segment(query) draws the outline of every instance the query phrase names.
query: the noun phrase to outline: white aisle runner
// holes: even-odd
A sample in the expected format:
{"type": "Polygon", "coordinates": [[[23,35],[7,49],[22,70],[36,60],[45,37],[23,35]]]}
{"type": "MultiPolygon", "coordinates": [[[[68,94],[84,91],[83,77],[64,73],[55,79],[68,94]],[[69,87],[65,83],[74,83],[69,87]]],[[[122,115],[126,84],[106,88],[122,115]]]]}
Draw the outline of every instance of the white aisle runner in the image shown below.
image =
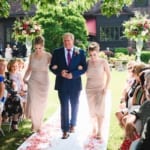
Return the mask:
{"type": "Polygon", "coordinates": [[[106,101],[106,109],[104,122],[103,127],[103,142],[99,142],[99,141],[89,136],[90,127],[90,123],[88,109],[85,93],[86,92],[81,92],[78,119],[78,121],[75,133],[71,133],[68,139],[61,139],[62,133],[60,129],[60,126],[59,111],[52,116],[43,126],[42,131],[39,133],[35,133],[28,138],[17,150],[106,150],[107,148],[107,144],[109,132],[110,111],[111,109],[111,97],[110,90],[107,94],[106,101]]]}

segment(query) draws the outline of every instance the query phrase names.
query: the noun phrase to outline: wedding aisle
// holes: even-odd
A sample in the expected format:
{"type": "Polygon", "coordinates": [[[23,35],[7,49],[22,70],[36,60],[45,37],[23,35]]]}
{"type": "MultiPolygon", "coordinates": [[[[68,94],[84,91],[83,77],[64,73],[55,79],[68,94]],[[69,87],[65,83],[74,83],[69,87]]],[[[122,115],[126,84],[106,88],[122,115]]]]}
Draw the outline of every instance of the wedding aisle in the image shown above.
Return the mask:
{"type": "Polygon", "coordinates": [[[76,132],[75,133],[71,133],[69,138],[64,140],[65,139],[61,139],[62,133],[60,129],[60,125],[59,110],[44,124],[41,132],[39,133],[35,133],[28,138],[17,150],[105,150],[107,149],[107,145],[109,133],[109,123],[110,119],[111,103],[111,97],[110,90],[107,94],[106,101],[106,106],[105,117],[103,127],[103,142],[99,142],[99,141],[89,136],[90,127],[90,123],[88,109],[84,90],[81,94],[80,99],[80,104],[78,118],[78,124],[76,128],[76,132]]]}

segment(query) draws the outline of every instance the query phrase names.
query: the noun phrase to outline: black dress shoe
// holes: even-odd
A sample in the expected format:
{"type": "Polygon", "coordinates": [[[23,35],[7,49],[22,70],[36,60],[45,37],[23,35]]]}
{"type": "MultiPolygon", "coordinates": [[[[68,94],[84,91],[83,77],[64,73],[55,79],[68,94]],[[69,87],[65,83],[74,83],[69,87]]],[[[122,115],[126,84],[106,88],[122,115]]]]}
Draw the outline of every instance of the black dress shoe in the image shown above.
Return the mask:
{"type": "Polygon", "coordinates": [[[73,126],[71,126],[69,130],[70,133],[74,133],[75,131],[75,127],[73,126]]]}
{"type": "Polygon", "coordinates": [[[62,140],[63,139],[67,139],[69,137],[69,133],[67,132],[63,132],[62,140]]]}

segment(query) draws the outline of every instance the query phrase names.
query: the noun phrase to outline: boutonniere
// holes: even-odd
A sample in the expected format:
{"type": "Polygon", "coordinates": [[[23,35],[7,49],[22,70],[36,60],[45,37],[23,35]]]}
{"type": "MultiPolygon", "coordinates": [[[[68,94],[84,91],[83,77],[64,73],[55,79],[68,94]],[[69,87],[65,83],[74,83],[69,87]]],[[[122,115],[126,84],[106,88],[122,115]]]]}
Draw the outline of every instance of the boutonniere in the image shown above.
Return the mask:
{"type": "Polygon", "coordinates": [[[75,57],[77,54],[78,56],[80,52],[79,49],[81,48],[75,47],[74,52],[75,57]]]}
{"type": "Polygon", "coordinates": [[[83,66],[79,65],[78,68],[78,70],[83,70],[83,66]]]}
{"type": "Polygon", "coordinates": [[[52,68],[54,70],[55,70],[59,67],[57,65],[53,65],[52,68]]]}

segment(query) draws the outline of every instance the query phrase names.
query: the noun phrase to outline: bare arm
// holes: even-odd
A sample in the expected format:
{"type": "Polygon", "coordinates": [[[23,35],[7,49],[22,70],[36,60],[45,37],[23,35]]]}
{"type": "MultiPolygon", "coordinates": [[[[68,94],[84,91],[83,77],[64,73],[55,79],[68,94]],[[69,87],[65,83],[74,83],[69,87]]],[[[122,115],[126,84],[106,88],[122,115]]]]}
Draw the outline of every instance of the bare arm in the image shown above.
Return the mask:
{"type": "Polygon", "coordinates": [[[0,100],[4,95],[4,89],[5,91],[4,83],[2,82],[0,82],[0,100]]]}
{"type": "Polygon", "coordinates": [[[30,55],[29,63],[27,69],[23,78],[24,83],[27,83],[30,75],[32,71],[30,64],[32,55],[31,57],[30,55]]]}
{"type": "Polygon", "coordinates": [[[104,89],[104,92],[106,92],[107,88],[108,88],[111,77],[110,73],[110,69],[108,63],[106,61],[105,65],[105,69],[106,77],[106,81],[104,89]]]}

